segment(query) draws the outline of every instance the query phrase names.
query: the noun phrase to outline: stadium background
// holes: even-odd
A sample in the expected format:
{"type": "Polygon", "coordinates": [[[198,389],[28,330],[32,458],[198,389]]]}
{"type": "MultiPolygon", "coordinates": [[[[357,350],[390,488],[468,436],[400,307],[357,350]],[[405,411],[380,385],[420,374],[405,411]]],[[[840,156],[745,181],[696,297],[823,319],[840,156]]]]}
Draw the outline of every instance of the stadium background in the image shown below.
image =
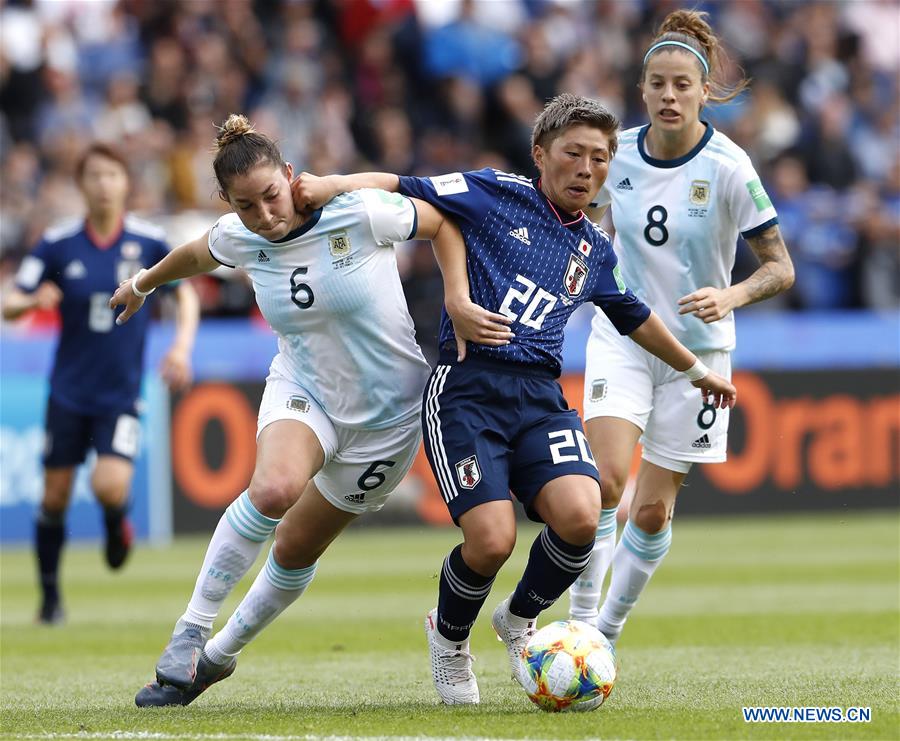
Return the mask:
{"type": "MultiPolygon", "coordinates": [[[[637,86],[642,54],[659,19],[679,3],[614,0],[596,2],[351,0],[328,2],[37,0],[5,3],[0,10],[0,280],[8,286],[19,262],[46,226],[83,208],[71,178],[78,152],[95,137],[123,146],[133,168],[133,209],[167,227],[173,245],[203,232],[222,211],[211,172],[213,125],[235,111],[246,112],[259,128],[276,137],[295,168],[321,173],[370,169],[429,175],[488,166],[530,174],[529,139],[532,120],[546,99],[563,90],[597,97],[619,114],[626,127],[645,122],[637,86]]],[[[900,9],[895,1],[785,2],[744,0],[700,4],[753,84],[751,94],[709,111],[709,119],[751,154],[777,209],[798,277],[789,294],[739,312],[735,364],[741,397],[727,465],[696,470],[679,500],[680,513],[896,507],[900,479],[898,369],[900,365],[900,181],[900,9]]],[[[245,486],[252,468],[255,409],[275,344],[241,275],[225,269],[196,280],[205,315],[194,356],[197,383],[190,392],[170,400],[153,372],[171,330],[164,320],[153,330],[147,359],[145,437],[134,488],[134,515],[139,535],[164,542],[175,532],[207,532],[229,500],[245,486]]],[[[57,319],[36,313],[23,322],[3,325],[0,346],[0,533],[3,544],[27,541],[41,490],[40,455],[45,384],[57,319]]],[[[399,247],[404,284],[423,350],[433,356],[442,285],[428,243],[408,243],[399,247]]],[[[389,507],[370,523],[447,521],[423,457],[389,507]]],[[[567,337],[564,383],[570,403],[578,407],[589,315],[575,317],[567,337]]],[[[100,520],[82,475],[68,522],[73,537],[97,537],[100,520]]],[[[754,256],[741,244],[734,279],[754,270],[754,256]]]]}

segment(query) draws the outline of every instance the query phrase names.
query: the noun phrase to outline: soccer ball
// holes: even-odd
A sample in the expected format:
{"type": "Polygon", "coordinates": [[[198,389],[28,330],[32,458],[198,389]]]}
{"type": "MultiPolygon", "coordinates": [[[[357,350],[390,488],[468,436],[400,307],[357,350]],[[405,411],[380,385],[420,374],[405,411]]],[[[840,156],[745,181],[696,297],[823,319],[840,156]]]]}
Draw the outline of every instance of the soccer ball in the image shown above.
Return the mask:
{"type": "Polygon", "coordinates": [[[530,699],[541,709],[549,712],[594,710],[602,704],[612,691],[617,675],[615,651],[603,634],[593,626],[581,621],[569,620],[550,623],[536,632],[523,650],[520,680],[530,699]]]}

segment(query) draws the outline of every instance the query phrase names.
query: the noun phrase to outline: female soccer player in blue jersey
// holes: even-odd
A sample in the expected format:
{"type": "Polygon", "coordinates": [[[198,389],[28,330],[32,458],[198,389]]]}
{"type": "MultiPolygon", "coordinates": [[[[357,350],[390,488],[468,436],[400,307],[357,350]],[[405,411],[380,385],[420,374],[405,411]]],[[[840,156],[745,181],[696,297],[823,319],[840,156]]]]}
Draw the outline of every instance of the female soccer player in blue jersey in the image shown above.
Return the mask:
{"type": "MultiPolygon", "coordinates": [[[[60,308],[62,326],[52,370],[46,416],[46,441],[44,457],[44,492],[36,523],[36,549],[42,597],[37,620],[44,623],[58,623],[63,617],[58,580],[60,557],[65,538],[65,513],[69,503],[75,472],[91,447],[98,453],[91,479],[92,490],[103,507],[106,533],[105,557],[110,568],[121,568],[129,552],[132,536],[126,514],[128,494],[133,474],[133,459],[139,448],[138,402],[149,313],[133,326],[117,327],[107,303],[109,294],[122,280],[167,255],[164,231],[125,212],[130,182],[126,162],[118,151],[108,144],[95,143],[84,152],[77,167],[77,181],[87,206],[87,216],[51,227],[30,255],[25,258],[17,275],[15,288],[3,299],[3,317],[13,320],[33,308],[60,308]]],[[[175,340],[163,362],[162,375],[174,390],[187,384],[191,378],[190,358],[198,317],[198,301],[192,288],[184,283],[174,291],[178,303],[175,340]]]]}
{"type": "Polygon", "coordinates": [[[589,300],[599,306],[618,330],[691,379],[713,407],[728,407],[734,403],[735,391],[729,382],[706,368],[624,284],[609,239],[583,212],[599,191],[616,148],[617,119],[595,101],[565,94],[550,101],[533,126],[533,157],[541,176],[536,180],[492,169],[427,178],[401,177],[380,173],[301,180],[294,188],[300,208],[349,188],[375,185],[424,199],[454,217],[463,235],[466,249],[455,254],[454,269],[445,273],[446,305],[464,340],[472,323],[468,320],[469,290],[473,302],[506,317],[514,336],[508,344],[495,347],[472,344],[460,363],[453,324],[445,313],[440,336],[441,357],[426,387],[422,415],[426,452],[443,498],[464,539],[443,561],[437,606],[425,618],[434,684],[446,704],[473,704],[480,698],[469,649],[469,633],[498,572],[513,550],[517,535],[511,492],[524,505],[527,516],[546,525],[531,546],[528,564],[513,594],[493,611],[492,625],[507,648],[510,669],[517,679],[521,652],[535,628],[537,615],[555,602],[584,568],[591,554],[602,501],[598,473],[577,413],[569,408],[558,385],[564,325],[576,307],[589,300]],[[447,280],[467,270],[469,282],[447,280]]]}
{"type": "MultiPolygon", "coordinates": [[[[203,237],[177,248],[158,264],[122,284],[108,304],[126,306],[116,322],[127,322],[157,285],[224,266],[241,266],[250,276],[261,312],[278,336],[278,352],[271,367],[259,413],[256,466],[248,488],[227,509],[214,532],[189,603],[157,665],[156,680],[137,692],[138,706],[186,705],[213,683],[232,674],[241,649],[304,592],[314,576],[318,559],[343,528],[364,512],[379,510],[413,463],[421,441],[419,417],[422,391],[430,370],[416,342],[399,277],[393,243],[413,238],[432,239],[439,254],[448,244],[462,251],[461,236],[431,205],[395,194],[368,190],[333,199],[322,208],[302,214],[295,210],[289,186],[293,171],[270,138],[254,131],[245,117],[233,114],[219,131],[214,168],[222,196],[235,211],[224,216],[203,237]],[[215,619],[226,596],[252,565],[265,541],[275,533],[266,564],[223,629],[209,640],[215,619]]],[[[488,344],[505,341],[482,337],[488,344]]]]}
{"type": "MultiPolygon", "coordinates": [[[[718,83],[722,62],[718,41],[701,12],[676,11],[668,15],[645,55],[641,88],[651,123],[624,132],[598,203],[612,206],[616,250],[625,282],[660,315],[679,340],[721,376],[731,377],[730,353],[735,345],[733,309],[777,295],[793,284],[793,267],[777,225],[777,216],[746,153],[699,117],[706,103],[730,100],[746,86],[746,80],[730,91],[718,83]],[[746,239],[761,265],[746,281],[730,285],[738,233],[746,239]]],[[[729,412],[703,403],[687,381],[640,348],[620,337],[606,317],[597,311],[587,347],[584,407],[587,433],[603,483],[603,506],[590,565],[571,588],[571,616],[594,623],[614,643],[643,589],[669,549],[673,509],[677,494],[693,463],[725,461],[729,412]],[[616,510],[627,481],[633,450],[640,437],[643,451],[628,521],[616,546],[616,510]],[[597,618],[602,583],[612,562],[611,584],[597,618]]]]}

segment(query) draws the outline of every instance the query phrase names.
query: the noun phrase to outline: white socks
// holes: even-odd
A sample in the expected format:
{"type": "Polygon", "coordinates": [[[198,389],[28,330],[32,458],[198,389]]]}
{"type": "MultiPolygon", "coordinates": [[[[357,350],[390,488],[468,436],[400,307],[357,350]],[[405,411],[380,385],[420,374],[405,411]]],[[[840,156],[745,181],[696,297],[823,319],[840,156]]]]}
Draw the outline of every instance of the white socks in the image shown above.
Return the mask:
{"type": "Polygon", "coordinates": [[[626,524],[612,560],[612,574],[609,589],[598,616],[597,627],[613,644],[617,640],[628,616],[650,578],[668,551],[671,543],[671,523],[658,533],[650,534],[646,533],[629,520],[626,524]]]}
{"type": "Polygon", "coordinates": [[[232,589],[244,575],[256,559],[264,543],[275,529],[279,520],[263,516],[250,501],[249,495],[246,490],[228,507],[220,520],[212,537],[191,598],[181,621],[210,630],[223,602],[232,589]]]}
{"type": "Polygon", "coordinates": [[[602,509],[589,564],[569,589],[570,599],[570,618],[594,624],[597,616],[603,582],[612,560],[615,548],[616,520],[617,507],[607,509],[602,509]]]}
{"type": "Polygon", "coordinates": [[[266,563],[246,595],[221,631],[208,641],[204,649],[205,656],[212,664],[225,665],[268,625],[303,593],[314,578],[317,563],[303,569],[291,570],[279,566],[274,559],[274,546],[270,550],[266,563]]]}

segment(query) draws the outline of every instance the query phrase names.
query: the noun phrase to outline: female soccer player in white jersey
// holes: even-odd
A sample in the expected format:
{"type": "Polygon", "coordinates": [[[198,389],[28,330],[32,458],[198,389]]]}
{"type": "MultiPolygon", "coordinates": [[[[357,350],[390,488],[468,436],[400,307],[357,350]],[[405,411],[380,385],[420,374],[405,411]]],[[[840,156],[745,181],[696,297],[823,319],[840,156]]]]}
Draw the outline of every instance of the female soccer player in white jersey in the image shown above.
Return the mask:
{"type": "MultiPolygon", "coordinates": [[[[426,454],[448,510],[464,538],[445,558],[438,586],[437,606],[425,618],[434,687],[445,704],[475,704],[481,700],[469,650],[470,633],[500,569],[514,549],[517,530],[513,496],[530,518],[545,525],[531,545],[528,562],[513,593],[493,610],[492,625],[506,647],[511,674],[520,680],[521,652],[536,628],[538,615],[564,594],[589,561],[601,505],[601,488],[579,416],[565,401],[559,384],[564,324],[580,304],[591,301],[602,309],[616,328],[665,363],[689,375],[714,408],[732,406],[736,397],[731,383],[708,369],[666,329],[662,321],[628,289],[621,276],[610,240],[582,211],[594,199],[606,176],[608,160],[615,151],[618,120],[595,101],[564,93],[549,102],[534,123],[532,155],[541,176],[535,180],[491,168],[424,178],[375,173],[334,177],[305,184],[312,204],[342,189],[375,185],[427,200],[457,220],[466,249],[444,252],[445,265],[456,266],[445,274],[447,314],[442,321],[439,362],[426,388],[422,414],[426,454]],[[463,359],[456,330],[467,323],[453,305],[461,297],[468,304],[475,303],[506,317],[515,336],[502,348],[472,344],[463,359]],[[454,286],[453,275],[468,274],[467,284],[454,286]]],[[[302,177],[294,193],[304,202],[302,177]]]]}
{"type": "MultiPolygon", "coordinates": [[[[699,117],[706,103],[730,100],[747,86],[746,79],[730,91],[717,82],[723,54],[703,12],[677,11],[670,13],[646,53],[640,85],[651,123],[624,132],[597,205],[612,207],[616,249],[625,283],[658,312],[672,332],[711,369],[730,378],[730,352],[735,346],[733,309],[772,297],[793,285],[793,267],[778,227],[776,214],[746,153],[699,117]],[[738,233],[746,239],[761,265],[746,281],[729,285],[738,233]]],[[[603,508],[590,564],[570,589],[572,617],[594,623],[614,643],[645,585],[669,549],[673,509],[677,493],[693,463],[725,461],[729,410],[704,405],[689,382],[631,341],[619,335],[601,311],[596,313],[587,347],[584,406],[587,434],[602,478],[603,508]],[[619,543],[615,545],[616,511],[628,477],[632,452],[640,437],[644,449],[628,519],[619,543]],[[598,615],[601,586],[611,561],[611,584],[598,615]]]]}
{"type": "Polygon", "coordinates": [[[244,268],[251,277],[260,309],[278,336],[279,352],[273,360],[259,413],[256,466],[249,487],[227,509],[214,532],[189,603],[157,665],[156,680],[140,690],[134,700],[140,706],[187,704],[213,683],[233,673],[239,651],[306,589],[315,574],[317,560],[336,536],[362,512],[379,510],[413,463],[421,438],[418,416],[422,391],[430,370],[417,344],[397,271],[393,243],[416,237],[444,243],[462,238],[429,204],[380,191],[361,191],[332,200],[322,208],[302,214],[295,210],[289,185],[293,173],[270,138],[254,131],[245,117],[232,114],[219,132],[214,168],[222,196],[235,211],[222,217],[205,236],[175,249],[165,259],[120,285],[109,304],[127,306],[116,321],[125,323],[157,285],[224,266],[244,268]],[[221,632],[208,640],[222,602],[253,563],[265,540],[276,534],[265,566],[221,632]]]}

